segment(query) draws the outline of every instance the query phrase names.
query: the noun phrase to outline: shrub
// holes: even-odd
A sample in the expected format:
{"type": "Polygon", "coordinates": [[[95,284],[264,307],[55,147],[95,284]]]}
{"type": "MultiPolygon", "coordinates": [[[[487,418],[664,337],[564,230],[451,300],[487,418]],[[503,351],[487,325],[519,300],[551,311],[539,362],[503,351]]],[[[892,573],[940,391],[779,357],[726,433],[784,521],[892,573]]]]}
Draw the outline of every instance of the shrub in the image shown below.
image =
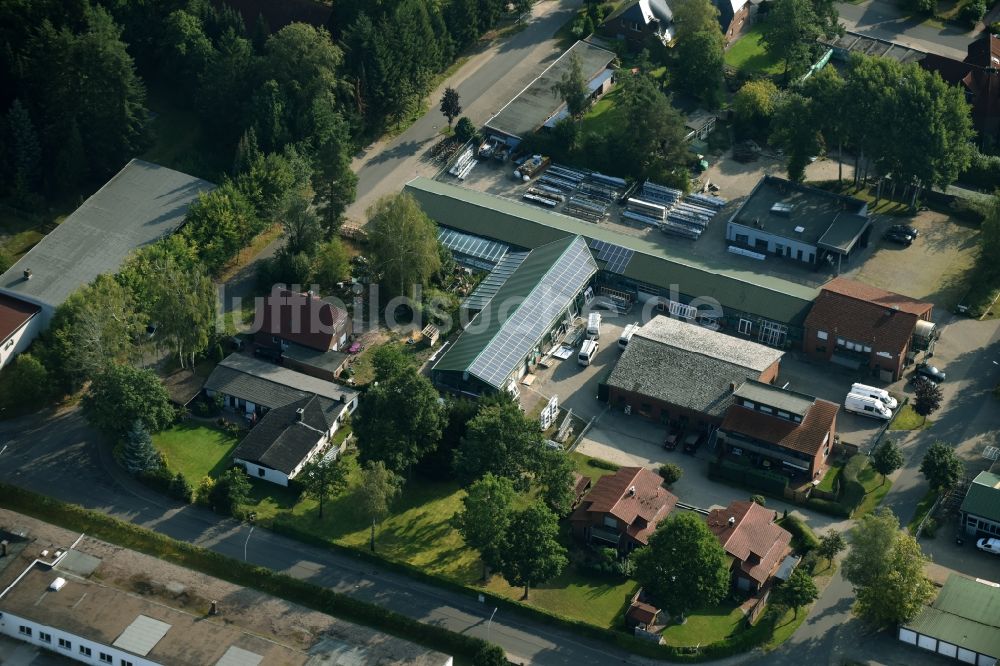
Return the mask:
{"type": "Polygon", "coordinates": [[[849,518],[852,512],[839,502],[818,498],[810,497],[806,503],[806,507],[831,516],[849,518]]]}
{"type": "Polygon", "coordinates": [[[457,122],[455,126],[454,135],[456,139],[463,143],[475,139],[478,134],[476,127],[470,119],[466,117],[462,117],[457,122]]]}
{"type": "Polygon", "coordinates": [[[709,463],[709,478],[720,478],[735,482],[751,488],[758,489],[778,497],[783,497],[788,483],[787,477],[777,473],[746,466],[727,460],[709,463]]]}
{"type": "Polygon", "coordinates": [[[678,465],[674,463],[667,463],[660,466],[658,470],[659,475],[662,477],[666,485],[670,486],[677,482],[683,476],[683,469],[678,465]]]}
{"type": "Polygon", "coordinates": [[[497,644],[488,643],[481,646],[477,652],[473,655],[472,662],[472,666],[507,666],[509,663],[506,657],[505,651],[497,644]]]}
{"type": "Polygon", "coordinates": [[[169,482],[168,491],[169,495],[186,503],[190,503],[192,499],[192,489],[190,484],[182,473],[178,472],[169,482]]]}
{"type": "Polygon", "coordinates": [[[750,497],[751,501],[761,506],[766,506],[766,499],[763,495],[755,494],[750,497]]]}
{"type": "Polygon", "coordinates": [[[780,525],[785,529],[792,534],[792,546],[801,553],[806,554],[810,552],[819,545],[819,541],[811,529],[800,519],[793,515],[790,515],[780,520],[780,525]]]}
{"type": "Polygon", "coordinates": [[[969,167],[959,178],[960,182],[970,185],[991,189],[995,188],[1000,181],[1000,156],[983,154],[978,150],[974,150],[969,167]]]}
{"type": "Polygon", "coordinates": [[[937,521],[933,517],[928,517],[924,523],[923,528],[921,534],[926,537],[933,539],[935,536],[938,525],[937,521]]]}
{"type": "Polygon", "coordinates": [[[985,0],[974,0],[964,6],[961,12],[962,19],[974,27],[978,22],[982,20],[987,11],[987,6],[985,0]]]}
{"type": "Polygon", "coordinates": [[[611,462],[594,458],[588,458],[587,463],[589,466],[604,470],[617,471],[621,466],[611,462]]]}
{"type": "Polygon", "coordinates": [[[210,498],[214,489],[215,483],[214,479],[208,476],[202,478],[194,492],[194,502],[201,505],[208,506],[210,498]]]}

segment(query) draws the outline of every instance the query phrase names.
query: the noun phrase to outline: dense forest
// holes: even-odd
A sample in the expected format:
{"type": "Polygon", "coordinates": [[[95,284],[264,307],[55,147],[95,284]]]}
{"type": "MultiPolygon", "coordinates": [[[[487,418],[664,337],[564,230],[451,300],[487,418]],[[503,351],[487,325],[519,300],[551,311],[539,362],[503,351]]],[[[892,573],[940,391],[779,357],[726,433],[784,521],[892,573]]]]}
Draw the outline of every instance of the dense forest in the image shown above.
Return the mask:
{"type": "MultiPolygon", "coordinates": [[[[397,0],[335,3],[328,26],[293,23],[273,32],[261,17],[250,26],[226,3],[203,0],[0,0],[0,195],[25,204],[35,198],[71,195],[91,189],[151,145],[148,94],[152,89],[194,115],[201,124],[203,143],[196,148],[216,156],[234,175],[248,164],[247,153],[284,154],[290,151],[310,162],[326,185],[314,188],[330,208],[325,217],[337,216],[353,197],[353,179],[348,168],[353,148],[413,115],[438,74],[508,11],[520,9],[497,0],[397,0]]],[[[220,174],[201,174],[221,180],[220,174]]]]}

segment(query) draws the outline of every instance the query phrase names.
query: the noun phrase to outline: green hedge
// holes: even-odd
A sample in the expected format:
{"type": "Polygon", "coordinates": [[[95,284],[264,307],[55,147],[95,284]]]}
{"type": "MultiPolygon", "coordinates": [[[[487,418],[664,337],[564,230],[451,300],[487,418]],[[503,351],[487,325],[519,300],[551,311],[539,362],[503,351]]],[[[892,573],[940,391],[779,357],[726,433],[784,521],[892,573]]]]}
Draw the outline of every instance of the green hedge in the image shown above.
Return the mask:
{"type": "Polygon", "coordinates": [[[851,457],[845,465],[842,476],[844,480],[839,503],[843,506],[849,515],[863,502],[866,495],[866,489],[859,480],[859,474],[869,465],[868,456],[859,453],[851,457]]]}
{"type": "Polygon", "coordinates": [[[743,465],[727,460],[719,462],[709,462],[709,478],[719,478],[739,483],[752,488],[756,488],[778,497],[783,497],[789,480],[784,475],[743,465]]]}
{"type": "Polygon", "coordinates": [[[470,660],[487,645],[486,641],[454,632],[438,626],[423,623],[404,615],[265,568],[251,565],[203,548],[179,541],[158,533],[73,504],[68,504],[13,486],[0,483],[0,504],[6,508],[131,549],[243,586],[250,588],[415,642],[431,648],[470,660]]]}
{"type": "Polygon", "coordinates": [[[806,501],[805,506],[818,512],[837,517],[849,518],[852,512],[839,502],[815,497],[811,497],[806,501]]]}
{"type": "Polygon", "coordinates": [[[792,547],[803,554],[807,554],[819,545],[819,541],[812,530],[800,519],[793,515],[787,515],[777,522],[785,529],[792,534],[792,547]]]}

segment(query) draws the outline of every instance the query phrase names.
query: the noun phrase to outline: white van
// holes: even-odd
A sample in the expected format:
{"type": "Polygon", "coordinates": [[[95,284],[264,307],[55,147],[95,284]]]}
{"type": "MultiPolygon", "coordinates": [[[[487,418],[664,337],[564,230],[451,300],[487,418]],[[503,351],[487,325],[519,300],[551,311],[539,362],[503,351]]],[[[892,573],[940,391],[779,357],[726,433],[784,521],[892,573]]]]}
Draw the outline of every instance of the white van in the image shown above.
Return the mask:
{"type": "Polygon", "coordinates": [[[600,338],[601,315],[598,313],[591,313],[588,315],[587,334],[589,338],[595,340],[600,338]]]}
{"type": "Polygon", "coordinates": [[[618,341],[619,350],[625,350],[628,344],[635,332],[640,326],[639,322],[635,322],[626,326],[623,331],[618,341]]]}
{"type": "Polygon", "coordinates": [[[578,355],[578,363],[583,366],[589,366],[591,363],[599,348],[599,344],[594,340],[585,340],[582,345],[578,355]]]}
{"type": "Polygon", "coordinates": [[[854,383],[851,388],[850,393],[867,396],[880,400],[887,407],[892,410],[896,409],[898,405],[897,400],[890,395],[886,390],[858,383],[854,383]]]}
{"type": "Polygon", "coordinates": [[[846,411],[853,412],[862,415],[884,420],[889,420],[892,416],[892,411],[880,400],[868,396],[851,393],[846,397],[844,405],[846,411]]]}

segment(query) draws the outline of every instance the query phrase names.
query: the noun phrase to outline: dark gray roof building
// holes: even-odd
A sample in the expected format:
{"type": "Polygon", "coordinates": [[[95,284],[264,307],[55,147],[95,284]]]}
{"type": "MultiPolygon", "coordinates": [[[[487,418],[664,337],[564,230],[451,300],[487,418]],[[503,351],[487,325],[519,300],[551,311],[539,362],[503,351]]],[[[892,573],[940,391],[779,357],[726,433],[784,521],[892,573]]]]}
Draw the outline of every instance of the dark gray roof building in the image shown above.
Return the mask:
{"type": "Polygon", "coordinates": [[[343,404],[313,395],[268,411],[232,453],[233,458],[265,466],[291,476],[315,448],[322,437],[332,429],[344,408],[343,404]]]}
{"type": "Polygon", "coordinates": [[[657,316],[636,331],[607,381],[610,389],[647,398],[720,420],[732,401],[733,391],[748,380],[757,380],[777,366],[784,353],[778,350],[663,316],[657,316]]]}
{"type": "Polygon", "coordinates": [[[347,405],[352,409],[357,400],[358,392],[331,382],[290,370],[256,358],[234,353],[219,363],[206,381],[204,387],[206,391],[222,394],[250,402],[266,409],[273,409],[314,395],[347,405]]]}

